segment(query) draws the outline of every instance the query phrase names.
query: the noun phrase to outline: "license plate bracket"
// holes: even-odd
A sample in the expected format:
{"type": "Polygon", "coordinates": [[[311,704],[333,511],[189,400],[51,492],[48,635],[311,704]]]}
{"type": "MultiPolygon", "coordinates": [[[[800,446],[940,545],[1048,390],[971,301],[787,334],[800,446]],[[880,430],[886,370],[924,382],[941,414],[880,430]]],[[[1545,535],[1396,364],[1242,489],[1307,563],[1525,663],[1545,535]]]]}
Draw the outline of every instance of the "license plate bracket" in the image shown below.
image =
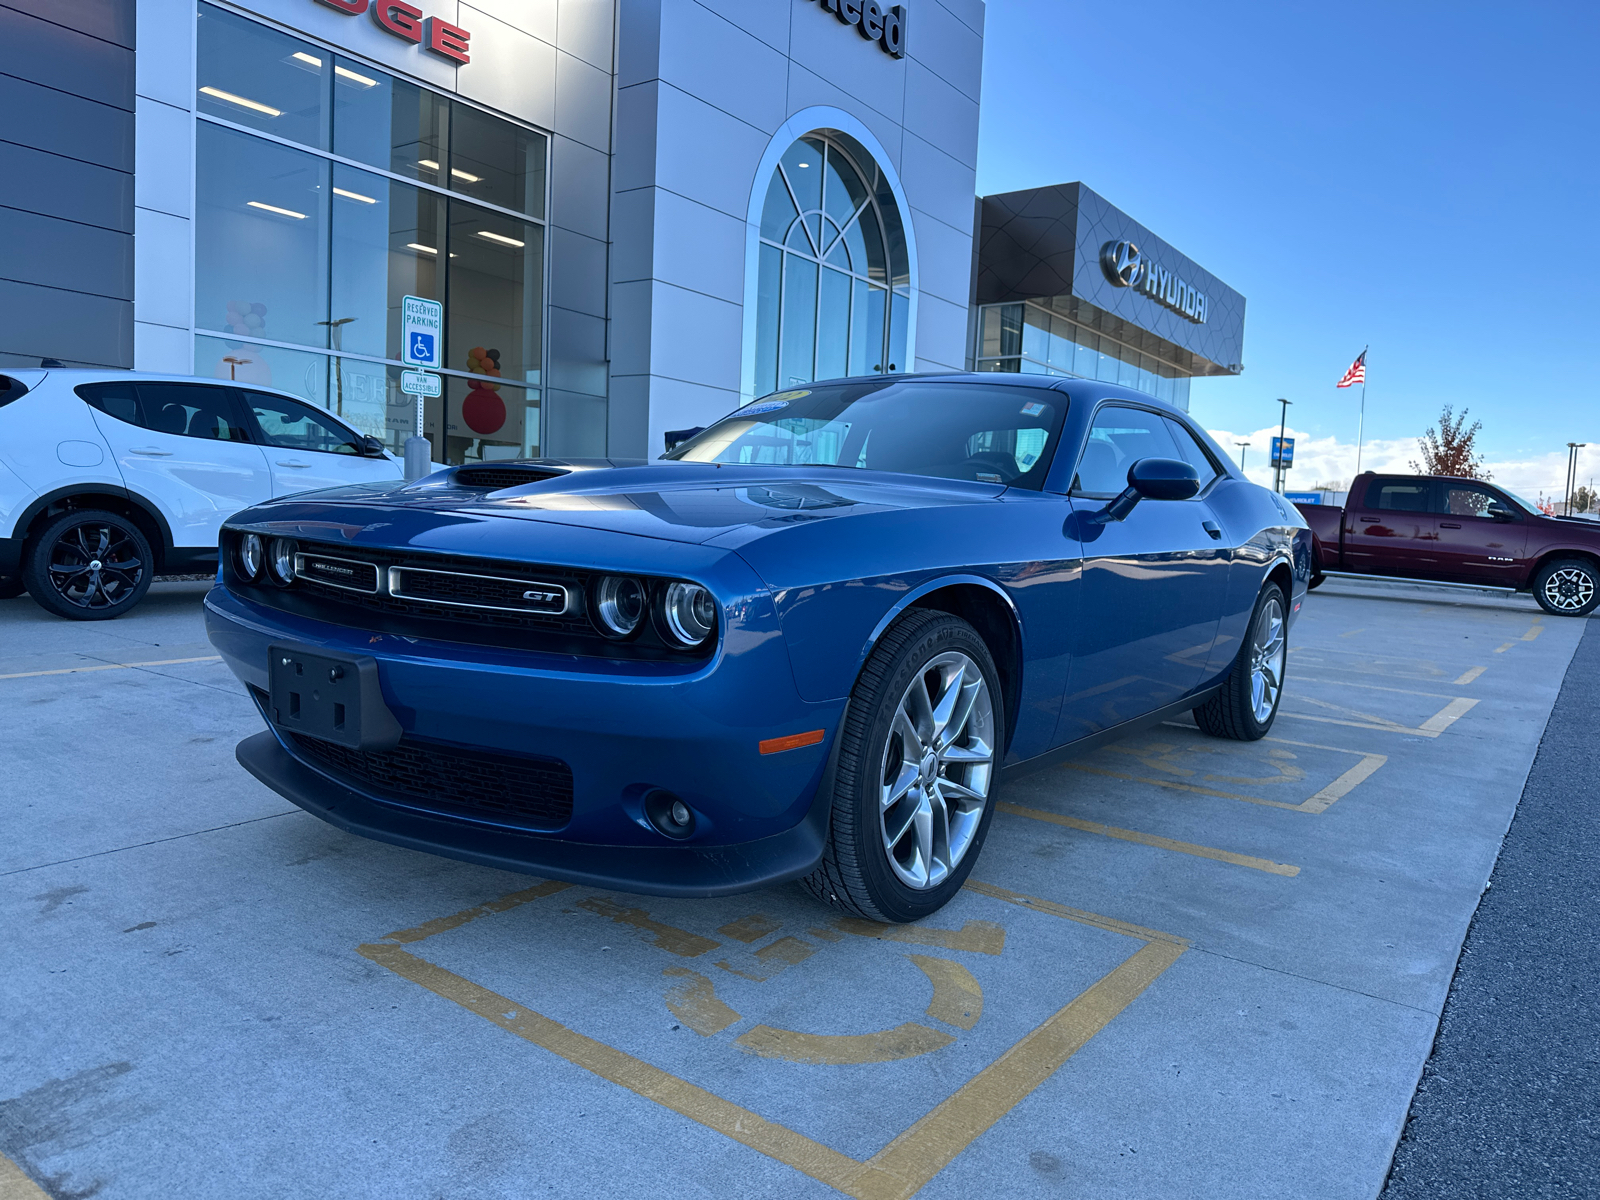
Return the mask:
{"type": "Polygon", "coordinates": [[[391,749],[401,740],[401,726],[382,698],[377,660],[369,656],[338,655],[289,644],[274,644],[269,647],[269,717],[277,728],[365,751],[391,749]]]}

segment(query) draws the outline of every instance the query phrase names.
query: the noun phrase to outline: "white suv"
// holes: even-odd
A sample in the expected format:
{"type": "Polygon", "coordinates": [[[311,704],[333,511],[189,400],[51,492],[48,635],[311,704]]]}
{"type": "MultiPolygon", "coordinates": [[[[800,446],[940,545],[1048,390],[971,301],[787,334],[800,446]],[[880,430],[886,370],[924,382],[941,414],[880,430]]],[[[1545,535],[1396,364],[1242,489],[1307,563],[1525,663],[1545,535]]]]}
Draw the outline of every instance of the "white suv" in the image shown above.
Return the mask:
{"type": "Polygon", "coordinates": [[[282,393],[240,383],[119,371],[6,369],[0,376],[0,599],[17,596],[25,589],[44,608],[63,617],[90,620],[120,616],[140,601],[156,575],[214,570],[220,525],[234,512],[267,499],[312,489],[401,479],[404,466],[375,439],[359,434],[331,414],[282,393]]]}

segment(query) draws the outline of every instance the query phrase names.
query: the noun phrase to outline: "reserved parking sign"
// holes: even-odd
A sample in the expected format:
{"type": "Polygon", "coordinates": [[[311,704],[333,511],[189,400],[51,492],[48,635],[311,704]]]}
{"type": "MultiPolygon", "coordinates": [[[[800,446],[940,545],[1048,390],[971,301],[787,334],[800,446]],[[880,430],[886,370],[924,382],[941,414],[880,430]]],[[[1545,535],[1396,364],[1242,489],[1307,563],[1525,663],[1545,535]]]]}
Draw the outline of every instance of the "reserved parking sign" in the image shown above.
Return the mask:
{"type": "Polygon", "coordinates": [[[402,331],[402,361],[411,366],[437,369],[441,367],[443,307],[441,302],[408,295],[403,298],[402,331]]]}

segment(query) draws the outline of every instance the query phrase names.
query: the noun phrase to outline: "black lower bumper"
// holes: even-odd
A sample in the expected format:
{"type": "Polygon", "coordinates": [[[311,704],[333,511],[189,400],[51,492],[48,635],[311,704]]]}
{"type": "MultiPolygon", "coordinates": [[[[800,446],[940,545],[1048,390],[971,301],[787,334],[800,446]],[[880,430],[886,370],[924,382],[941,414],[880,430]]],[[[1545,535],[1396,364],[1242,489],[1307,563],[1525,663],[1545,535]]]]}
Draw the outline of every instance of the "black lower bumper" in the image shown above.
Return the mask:
{"type": "Polygon", "coordinates": [[[789,831],[747,843],[716,847],[671,846],[651,847],[594,845],[420,814],[383,805],[305,766],[286,751],[270,731],[243,740],[235,750],[238,762],[261,782],[306,811],[343,830],[396,845],[487,866],[615,890],[673,897],[705,897],[732,894],[787,882],[810,873],[820,860],[827,831],[827,788],[822,788],[807,817],[789,831]]]}

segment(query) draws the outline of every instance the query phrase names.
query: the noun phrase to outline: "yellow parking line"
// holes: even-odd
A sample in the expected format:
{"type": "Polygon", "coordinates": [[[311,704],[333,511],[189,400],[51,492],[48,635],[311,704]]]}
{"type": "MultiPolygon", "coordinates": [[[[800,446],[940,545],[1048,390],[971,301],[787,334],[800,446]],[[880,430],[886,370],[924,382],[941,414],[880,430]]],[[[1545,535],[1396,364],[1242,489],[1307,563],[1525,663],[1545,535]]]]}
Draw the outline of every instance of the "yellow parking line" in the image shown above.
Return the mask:
{"type": "Polygon", "coordinates": [[[40,1188],[14,1163],[7,1157],[0,1153],[0,1200],[49,1200],[48,1194],[40,1188]]]}
{"type": "Polygon", "coordinates": [[[92,666],[4,674],[0,674],[0,680],[27,678],[113,670],[186,664],[191,663],[221,661],[221,655],[211,655],[165,660],[158,660],[139,662],[103,664],[92,666]]]}
{"type": "Polygon", "coordinates": [[[1323,701],[1307,696],[1298,696],[1297,701],[1344,714],[1345,718],[1327,717],[1299,712],[1280,711],[1280,715],[1287,718],[1378,730],[1387,732],[1436,738],[1480,701],[1476,698],[1455,698],[1437,713],[1416,727],[1410,727],[1383,717],[1323,701]]]}
{"type": "Polygon", "coordinates": [[[1487,668],[1483,666],[1475,666],[1465,672],[1453,682],[1452,686],[1463,686],[1473,683],[1487,668]]]}
{"type": "Polygon", "coordinates": [[[1536,639],[1543,631],[1544,627],[1542,623],[1542,618],[1536,618],[1529,630],[1521,636],[1520,640],[1530,642],[1536,639]]]}
{"type": "Polygon", "coordinates": [[[1294,877],[1300,873],[1299,867],[1256,857],[1111,826],[1000,801],[996,803],[999,811],[1060,825],[1098,835],[1249,868],[1281,876],[1294,877]]]}
{"type": "Polygon", "coordinates": [[[1515,643],[1511,642],[1507,642],[1496,648],[1493,652],[1497,654],[1503,653],[1512,648],[1515,643]]]}

